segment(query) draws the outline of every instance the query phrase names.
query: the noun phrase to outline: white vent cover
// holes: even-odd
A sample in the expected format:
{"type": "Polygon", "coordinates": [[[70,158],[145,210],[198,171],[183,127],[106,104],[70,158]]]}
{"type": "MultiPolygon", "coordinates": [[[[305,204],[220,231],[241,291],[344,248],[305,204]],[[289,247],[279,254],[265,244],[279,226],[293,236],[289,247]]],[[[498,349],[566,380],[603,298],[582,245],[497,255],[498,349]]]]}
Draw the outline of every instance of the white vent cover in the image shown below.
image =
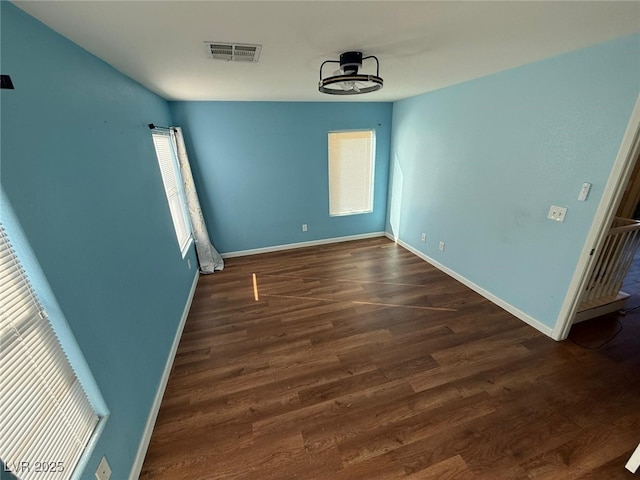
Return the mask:
{"type": "Polygon", "coordinates": [[[216,60],[221,60],[243,62],[258,62],[262,46],[263,45],[249,44],[239,44],[219,42],[205,42],[209,58],[216,60]]]}

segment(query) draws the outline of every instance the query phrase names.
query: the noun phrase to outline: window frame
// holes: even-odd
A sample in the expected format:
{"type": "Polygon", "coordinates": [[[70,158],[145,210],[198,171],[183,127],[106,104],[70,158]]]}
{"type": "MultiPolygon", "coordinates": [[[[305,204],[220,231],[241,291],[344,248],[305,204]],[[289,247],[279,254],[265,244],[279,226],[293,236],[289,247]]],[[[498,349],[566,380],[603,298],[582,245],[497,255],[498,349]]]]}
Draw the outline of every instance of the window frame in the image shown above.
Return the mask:
{"type": "Polygon", "coordinates": [[[169,211],[180,252],[183,259],[185,258],[193,242],[193,231],[187,206],[177,153],[175,137],[173,130],[166,130],[154,129],[152,132],[152,139],[161,176],[165,195],[168,203],[169,211]],[[168,139],[169,154],[170,158],[166,158],[158,148],[156,138],[168,139]],[[181,235],[182,230],[184,230],[185,236],[181,235]]]}
{"type": "Polygon", "coordinates": [[[354,129],[350,130],[341,130],[329,131],[327,139],[328,155],[328,162],[329,216],[334,217],[368,214],[374,211],[375,172],[376,154],[376,133],[375,129],[354,129]],[[332,159],[332,138],[335,138],[337,142],[347,140],[349,135],[360,134],[365,133],[369,136],[369,158],[365,160],[360,160],[367,162],[369,180],[366,186],[368,188],[367,203],[366,208],[354,209],[347,209],[333,208],[340,201],[333,198],[332,192],[340,187],[333,184],[332,180],[337,177],[336,172],[331,173],[340,159],[332,159]]]}
{"type": "MultiPolygon", "coordinates": [[[[58,350],[57,357],[66,363],[65,370],[68,366],[73,372],[74,382],[86,397],[85,408],[90,408],[97,421],[86,438],[84,445],[75,459],[75,465],[64,465],[64,469],[71,475],[64,478],[75,480],[80,479],[109,418],[109,411],[92,374],[53,294],[3,191],[1,195],[2,213],[0,217],[0,225],[4,231],[2,243],[9,247],[2,247],[4,258],[8,258],[20,270],[19,274],[13,274],[14,278],[20,277],[17,281],[23,283],[25,290],[29,292],[29,297],[26,301],[31,302],[39,314],[33,325],[44,325],[44,329],[52,332],[57,341],[54,347],[58,350]]],[[[16,461],[26,461],[24,457],[6,460],[6,453],[2,453],[4,462],[0,462],[0,468],[6,470],[26,468],[26,463],[16,465],[16,461]]],[[[19,288],[12,283],[8,286],[12,289],[19,288]]],[[[14,472],[20,477],[25,471],[14,472]]],[[[29,466],[32,470],[36,467],[29,462],[29,466]]],[[[7,367],[11,370],[15,369],[15,365],[7,367]]],[[[14,327],[8,324],[9,331],[14,327]]],[[[0,349],[0,358],[4,352],[0,349]]],[[[18,320],[10,320],[11,324],[18,320]]],[[[60,459],[51,459],[56,462],[60,459]]]]}

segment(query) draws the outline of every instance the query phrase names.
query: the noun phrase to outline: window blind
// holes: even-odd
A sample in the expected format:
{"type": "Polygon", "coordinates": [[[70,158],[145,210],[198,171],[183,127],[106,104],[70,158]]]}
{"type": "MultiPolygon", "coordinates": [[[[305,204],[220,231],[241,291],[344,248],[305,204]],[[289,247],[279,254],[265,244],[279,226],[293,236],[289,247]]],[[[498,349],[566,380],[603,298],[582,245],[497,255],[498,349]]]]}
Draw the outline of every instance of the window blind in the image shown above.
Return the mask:
{"type": "Polygon", "coordinates": [[[175,157],[175,150],[172,139],[169,133],[154,132],[152,135],[163,182],[169,206],[171,216],[181,252],[185,254],[191,238],[191,232],[181,196],[181,185],[175,157]]]}
{"type": "Polygon", "coordinates": [[[332,216],[368,213],[373,211],[373,188],[375,139],[373,130],[353,131],[329,132],[329,193],[330,215],[332,216]]]}
{"type": "Polygon", "coordinates": [[[6,467],[22,480],[65,480],[71,477],[100,419],[94,411],[63,350],[56,335],[41,306],[9,242],[4,230],[0,225],[0,456],[6,467]]]}

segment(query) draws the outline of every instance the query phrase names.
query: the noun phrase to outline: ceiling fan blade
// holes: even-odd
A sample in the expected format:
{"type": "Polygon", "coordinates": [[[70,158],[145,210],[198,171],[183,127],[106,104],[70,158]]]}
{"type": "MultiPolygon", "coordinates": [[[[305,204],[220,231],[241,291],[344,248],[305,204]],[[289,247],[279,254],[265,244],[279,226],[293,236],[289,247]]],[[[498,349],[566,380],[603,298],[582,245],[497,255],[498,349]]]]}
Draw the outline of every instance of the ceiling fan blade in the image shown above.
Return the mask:
{"type": "Polygon", "coordinates": [[[342,89],[346,91],[355,91],[356,93],[360,93],[360,87],[356,84],[359,82],[351,81],[342,81],[341,84],[342,89]]]}

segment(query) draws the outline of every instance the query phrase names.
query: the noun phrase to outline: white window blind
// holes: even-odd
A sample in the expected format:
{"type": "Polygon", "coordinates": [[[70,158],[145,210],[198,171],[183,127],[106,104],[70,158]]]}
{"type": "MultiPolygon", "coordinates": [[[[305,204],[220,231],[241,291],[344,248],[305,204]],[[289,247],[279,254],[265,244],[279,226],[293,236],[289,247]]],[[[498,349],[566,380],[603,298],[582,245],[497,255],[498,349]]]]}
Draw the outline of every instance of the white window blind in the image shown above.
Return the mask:
{"type": "Polygon", "coordinates": [[[180,176],[176,158],[175,148],[170,134],[162,132],[154,132],[152,135],[157,157],[173,223],[179,246],[183,256],[186,254],[191,238],[191,231],[189,222],[186,214],[182,197],[182,193],[180,176]]]}
{"type": "Polygon", "coordinates": [[[373,193],[375,142],[374,130],[354,131],[329,132],[329,193],[330,215],[335,216],[368,213],[373,211],[373,193]]]}
{"type": "Polygon", "coordinates": [[[9,242],[4,229],[0,226],[0,456],[6,467],[22,480],[65,480],[71,477],[98,423],[98,418],[72,368],[9,242]]]}

